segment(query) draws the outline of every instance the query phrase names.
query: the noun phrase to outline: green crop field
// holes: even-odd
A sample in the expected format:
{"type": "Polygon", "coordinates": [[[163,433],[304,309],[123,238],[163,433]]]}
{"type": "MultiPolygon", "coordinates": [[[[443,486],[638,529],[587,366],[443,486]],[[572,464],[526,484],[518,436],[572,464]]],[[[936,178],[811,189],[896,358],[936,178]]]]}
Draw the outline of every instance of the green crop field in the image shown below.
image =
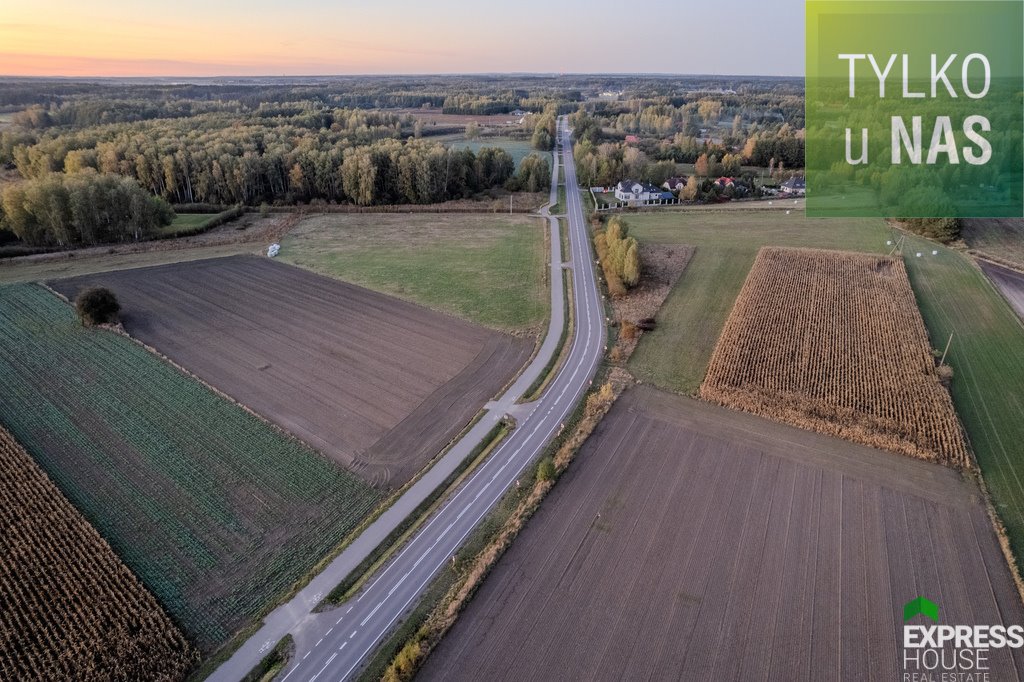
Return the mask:
{"type": "Polygon", "coordinates": [[[1021,445],[1024,441],[1024,328],[1019,319],[978,268],[964,255],[924,240],[908,237],[905,249],[907,269],[934,347],[943,348],[950,334],[954,334],[947,361],[955,371],[951,387],[955,405],[965,427],[998,511],[1006,527],[1018,564],[1024,557],[1024,461],[1021,457],[1021,445]]]}
{"type": "Polygon", "coordinates": [[[249,624],[327,554],[381,501],[380,494],[300,443],[284,435],[114,331],[82,328],[69,306],[40,285],[25,285],[0,286],[0,419],[160,601],[202,651],[210,652],[249,624]]]}
{"type": "Polygon", "coordinates": [[[545,271],[544,222],[536,217],[501,214],[329,214],[310,217],[291,231],[282,243],[281,258],[290,263],[355,284],[403,298],[495,329],[510,330],[536,327],[546,318],[547,302],[545,271]]]}
{"type": "Polygon", "coordinates": [[[626,216],[632,234],[642,241],[691,245],[696,247],[695,253],[658,314],[658,329],[644,334],[629,363],[629,368],[637,377],[676,392],[695,393],[704,377],[710,357],[722,328],[760,247],[766,245],[830,248],[883,253],[891,236],[884,221],[855,219],[808,219],[800,209],[789,215],[779,208],[744,209],[731,208],[720,210],[688,210],[645,213],[626,216]]]}

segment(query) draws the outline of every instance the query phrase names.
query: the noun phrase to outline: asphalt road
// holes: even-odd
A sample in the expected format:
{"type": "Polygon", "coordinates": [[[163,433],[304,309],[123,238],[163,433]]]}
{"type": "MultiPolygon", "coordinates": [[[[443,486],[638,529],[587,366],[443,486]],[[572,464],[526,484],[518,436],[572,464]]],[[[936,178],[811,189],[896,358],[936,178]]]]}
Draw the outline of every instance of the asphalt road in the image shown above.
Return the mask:
{"type": "MultiPolygon", "coordinates": [[[[264,620],[264,626],[207,679],[216,682],[233,682],[242,679],[280,638],[290,632],[295,640],[296,654],[277,680],[290,682],[337,681],[351,678],[390,631],[406,615],[440,568],[447,563],[479,522],[545,448],[588,389],[605,346],[604,310],[596,281],[587,228],[579,192],[566,191],[570,262],[562,262],[557,220],[550,218],[552,263],[552,315],[547,336],[540,352],[508,391],[487,406],[487,415],[421,481],[420,490],[415,486],[291,601],[274,611],[264,620]],[[324,596],[398,523],[451,471],[505,413],[515,415],[517,427],[354,599],[328,612],[312,613],[324,596]],[[563,267],[571,270],[575,329],[569,354],[558,373],[538,399],[527,404],[516,404],[556,351],[562,327],[563,296],[560,273],[563,267]]],[[[559,136],[563,150],[553,168],[552,203],[557,199],[558,166],[563,164],[567,189],[577,187],[567,120],[559,120],[559,136]]]]}

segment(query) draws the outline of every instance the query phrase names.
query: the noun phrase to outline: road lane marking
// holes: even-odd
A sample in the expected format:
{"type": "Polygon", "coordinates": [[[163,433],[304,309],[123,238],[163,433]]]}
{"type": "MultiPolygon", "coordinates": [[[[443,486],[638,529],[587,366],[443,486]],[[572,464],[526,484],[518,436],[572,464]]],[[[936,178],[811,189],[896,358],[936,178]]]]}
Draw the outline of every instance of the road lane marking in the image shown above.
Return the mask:
{"type": "MultiPolygon", "coordinates": [[[[298,669],[299,665],[298,664],[294,667],[293,667],[291,671],[290,670],[280,682],[284,682],[298,669]]],[[[310,652],[307,652],[306,656],[308,656],[310,652]]],[[[305,660],[305,656],[304,656],[302,660],[305,660]]]]}
{"type": "Polygon", "coordinates": [[[319,676],[330,664],[337,656],[337,652],[329,658],[321,670],[315,675],[311,678],[309,682],[314,682],[319,676]]]}

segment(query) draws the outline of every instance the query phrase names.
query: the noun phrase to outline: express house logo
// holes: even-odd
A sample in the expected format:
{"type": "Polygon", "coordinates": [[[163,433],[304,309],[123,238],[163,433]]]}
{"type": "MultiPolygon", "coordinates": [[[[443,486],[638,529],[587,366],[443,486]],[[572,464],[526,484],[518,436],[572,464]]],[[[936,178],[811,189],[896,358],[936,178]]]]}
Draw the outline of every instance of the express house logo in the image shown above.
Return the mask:
{"type": "Polygon", "coordinates": [[[996,682],[989,674],[989,653],[994,649],[1024,647],[1024,625],[955,625],[940,623],[940,606],[926,597],[918,596],[905,604],[903,610],[903,682],[945,682],[949,680],[968,682],[996,682]]]}

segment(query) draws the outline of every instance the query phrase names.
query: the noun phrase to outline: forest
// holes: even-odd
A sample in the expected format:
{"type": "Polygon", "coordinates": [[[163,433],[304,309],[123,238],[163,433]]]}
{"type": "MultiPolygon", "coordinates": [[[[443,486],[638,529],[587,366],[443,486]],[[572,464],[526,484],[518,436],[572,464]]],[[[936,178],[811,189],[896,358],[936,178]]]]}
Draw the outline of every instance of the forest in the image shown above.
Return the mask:
{"type": "Polygon", "coordinates": [[[0,127],[0,225],[27,244],[61,246],[141,239],[174,216],[168,205],[201,203],[222,206],[346,204],[361,205],[425,204],[472,198],[494,190],[537,192],[548,186],[557,115],[573,112],[582,181],[612,183],[628,175],[652,179],[673,174],[675,163],[697,163],[703,155],[710,169],[729,172],[743,164],[796,168],[803,166],[802,82],[783,79],[740,79],[592,76],[442,76],[200,80],[189,84],[115,78],[91,83],[60,80],[12,79],[0,82],[0,111],[9,114],[9,123],[0,127]],[[451,115],[476,136],[482,126],[456,117],[517,113],[519,124],[497,129],[483,128],[482,147],[460,149],[438,135],[452,133],[452,124],[430,128],[416,114],[425,111],[451,115]],[[539,153],[516,163],[505,149],[487,144],[488,135],[527,140],[539,153]],[[736,122],[728,135],[708,132],[729,116],[736,122]],[[640,148],[626,147],[621,140],[633,132],[644,136],[640,148]],[[603,97],[608,91],[619,93],[611,102],[603,97]]]}

